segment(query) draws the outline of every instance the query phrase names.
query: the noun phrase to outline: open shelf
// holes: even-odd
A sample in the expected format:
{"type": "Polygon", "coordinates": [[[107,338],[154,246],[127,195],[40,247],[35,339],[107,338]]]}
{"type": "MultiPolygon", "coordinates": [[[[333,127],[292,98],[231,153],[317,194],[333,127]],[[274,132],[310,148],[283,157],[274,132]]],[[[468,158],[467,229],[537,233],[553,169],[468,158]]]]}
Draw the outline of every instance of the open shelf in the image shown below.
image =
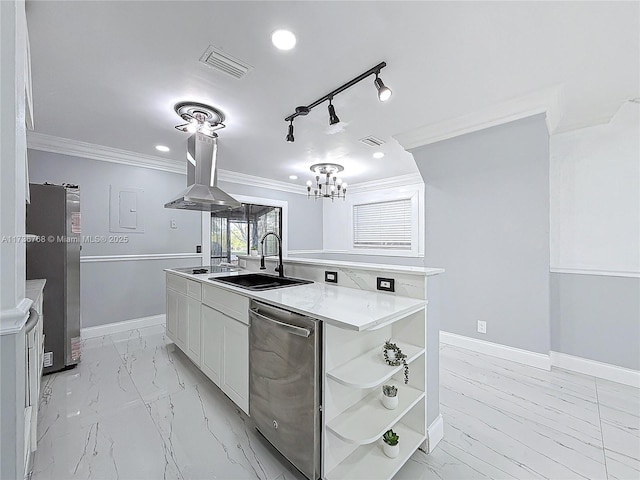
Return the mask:
{"type": "Polygon", "coordinates": [[[398,408],[391,410],[385,408],[381,401],[382,392],[380,388],[376,389],[359,402],[346,410],[328,424],[327,429],[343,441],[362,445],[372,443],[376,441],[417,403],[425,396],[424,392],[410,386],[393,382],[398,388],[398,408]]]}
{"type": "MultiPolygon", "coordinates": [[[[380,385],[405,367],[402,365],[395,367],[389,365],[384,361],[382,344],[380,346],[368,351],[356,358],[326,373],[328,378],[346,386],[360,388],[372,388],[380,385]]],[[[397,345],[406,356],[408,364],[425,352],[425,348],[401,342],[396,342],[397,345]]]]}
{"type": "Polygon", "coordinates": [[[360,446],[350,455],[324,477],[328,480],[387,480],[393,477],[426,438],[426,436],[417,432],[402,424],[398,423],[392,427],[399,436],[400,454],[393,459],[386,456],[383,451],[382,441],[360,446]]]}

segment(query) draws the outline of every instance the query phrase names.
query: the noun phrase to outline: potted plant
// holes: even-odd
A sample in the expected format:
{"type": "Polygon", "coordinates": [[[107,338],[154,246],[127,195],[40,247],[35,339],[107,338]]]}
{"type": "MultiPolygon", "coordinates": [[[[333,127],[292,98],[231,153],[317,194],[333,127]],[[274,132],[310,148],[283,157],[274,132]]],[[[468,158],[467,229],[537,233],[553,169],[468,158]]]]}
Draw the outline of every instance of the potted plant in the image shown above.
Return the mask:
{"type": "Polygon", "coordinates": [[[250,248],[250,252],[251,256],[258,256],[258,250],[257,246],[253,246],[250,248]]]}
{"type": "Polygon", "coordinates": [[[396,458],[399,453],[399,447],[398,440],[399,442],[399,437],[392,429],[388,429],[383,435],[383,442],[384,440],[383,449],[384,453],[390,458],[396,458]]]}
{"type": "Polygon", "coordinates": [[[385,408],[392,410],[398,407],[398,397],[397,395],[398,391],[397,387],[390,385],[383,385],[382,390],[383,391],[382,402],[385,408]]]}

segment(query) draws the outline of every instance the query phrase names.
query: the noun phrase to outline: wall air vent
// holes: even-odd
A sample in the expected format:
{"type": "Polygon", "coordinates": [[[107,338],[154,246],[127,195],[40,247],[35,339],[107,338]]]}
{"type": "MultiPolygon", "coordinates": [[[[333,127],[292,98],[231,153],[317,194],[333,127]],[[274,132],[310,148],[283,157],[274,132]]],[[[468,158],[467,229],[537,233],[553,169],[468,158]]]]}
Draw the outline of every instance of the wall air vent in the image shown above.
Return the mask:
{"type": "Polygon", "coordinates": [[[253,67],[230,55],[210,45],[200,58],[200,62],[205,64],[237,79],[243,78],[253,67]]]}
{"type": "Polygon", "coordinates": [[[362,143],[368,146],[373,147],[377,147],[382,145],[386,142],[376,137],[372,136],[368,136],[358,140],[362,143]]]}

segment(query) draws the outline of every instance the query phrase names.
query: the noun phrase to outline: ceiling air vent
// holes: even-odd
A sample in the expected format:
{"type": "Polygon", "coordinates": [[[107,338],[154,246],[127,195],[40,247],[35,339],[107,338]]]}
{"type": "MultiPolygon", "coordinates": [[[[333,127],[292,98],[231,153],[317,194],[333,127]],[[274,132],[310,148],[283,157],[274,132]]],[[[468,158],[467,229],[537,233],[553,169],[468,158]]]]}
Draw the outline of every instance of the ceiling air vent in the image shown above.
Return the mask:
{"type": "Polygon", "coordinates": [[[243,78],[253,67],[226,53],[210,45],[200,58],[200,62],[238,79],[243,78]]]}
{"type": "Polygon", "coordinates": [[[358,140],[362,143],[368,146],[375,147],[381,146],[385,143],[384,141],[376,137],[372,136],[368,136],[358,140]]]}

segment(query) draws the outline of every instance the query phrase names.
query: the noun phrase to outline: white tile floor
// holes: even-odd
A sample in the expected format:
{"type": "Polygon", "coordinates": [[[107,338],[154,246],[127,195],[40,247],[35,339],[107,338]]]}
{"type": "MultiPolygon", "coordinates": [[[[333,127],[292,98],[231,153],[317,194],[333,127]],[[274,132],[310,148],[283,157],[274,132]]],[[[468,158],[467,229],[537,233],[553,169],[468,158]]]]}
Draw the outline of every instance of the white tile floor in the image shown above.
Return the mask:
{"type": "MultiPolygon", "coordinates": [[[[293,480],[301,477],[255,433],[248,419],[163,335],[163,327],[153,327],[84,341],[82,362],[77,369],[44,377],[44,390],[38,427],[38,441],[33,480],[102,479],[138,480],[143,479],[240,479],[293,480]]],[[[640,395],[637,389],[560,370],[547,372],[445,345],[441,349],[441,411],[445,420],[445,438],[430,456],[418,451],[396,476],[398,480],[493,478],[497,479],[532,478],[640,479],[640,395]]]]}

